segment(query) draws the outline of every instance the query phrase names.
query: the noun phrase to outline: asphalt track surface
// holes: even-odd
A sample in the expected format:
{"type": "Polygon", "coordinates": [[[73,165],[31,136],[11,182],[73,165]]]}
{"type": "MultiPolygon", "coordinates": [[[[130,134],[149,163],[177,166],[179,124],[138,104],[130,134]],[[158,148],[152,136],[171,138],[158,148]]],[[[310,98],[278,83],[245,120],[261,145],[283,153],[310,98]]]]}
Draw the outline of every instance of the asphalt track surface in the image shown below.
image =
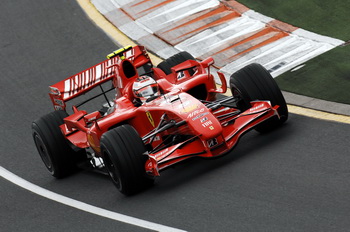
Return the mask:
{"type": "MultiPolygon", "coordinates": [[[[234,151],[221,159],[209,160],[193,160],[163,172],[153,188],[132,197],[126,197],[118,193],[108,178],[102,175],[84,171],[63,180],[57,180],[50,176],[39,157],[31,137],[31,122],[52,110],[48,96],[48,86],[97,63],[118,46],[90,22],[75,1],[33,0],[0,1],[0,49],[1,53],[0,104],[1,140],[0,165],[31,183],[67,197],[115,212],[187,231],[350,231],[350,157],[348,143],[350,139],[350,125],[319,120],[291,114],[289,122],[276,131],[263,135],[253,131],[244,136],[234,151]]],[[[23,189],[0,177],[0,231],[150,231],[140,227],[97,216],[47,199],[23,189]]]]}

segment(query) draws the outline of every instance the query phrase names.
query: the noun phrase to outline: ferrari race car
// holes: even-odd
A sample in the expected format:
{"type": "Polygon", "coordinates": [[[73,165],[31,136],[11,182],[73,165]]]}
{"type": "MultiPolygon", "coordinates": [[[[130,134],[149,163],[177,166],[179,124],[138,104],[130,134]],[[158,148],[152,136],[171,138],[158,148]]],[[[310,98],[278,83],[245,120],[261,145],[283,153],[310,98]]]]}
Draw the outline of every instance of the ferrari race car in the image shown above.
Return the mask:
{"type": "Polygon", "coordinates": [[[218,76],[222,83],[218,88],[209,67],[215,63],[212,57],[199,61],[187,52],[181,52],[163,61],[155,67],[143,46],[128,46],[111,53],[105,61],[57,83],[49,87],[49,95],[56,110],[32,122],[32,135],[38,151],[46,167],[55,178],[62,178],[73,173],[84,164],[96,170],[105,171],[120,192],[127,195],[134,194],[151,186],[155,178],[165,169],[187,159],[194,157],[211,158],[221,156],[231,151],[243,134],[252,129],[262,132],[270,131],[284,123],[288,117],[288,109],[282,93],[268,71],[259,64],[251,64],[231,75],[229,85],[233,96],[223,96],[227,89],[226,79],[222,73],[218,72],[218,76]],[[84,97],[89,92],[98,89],[98,94],[71,105],[72,111],[69,115],[67,104],[80,97],[84,97]],[[92,112],[87,112],[82,106],[99,97],[103,99],[98,106],[94,105],[92,112]],[[146,83],[147,77],[151,84],[145,91],[135,88],[135,83],[146,83]],[[154,89],[158,94],[150,95],[141,101],[139,91],[146,93],[154,89]],[[112,92],[112,98],[106,95],[112,92]],[[107,84],[109,88],[101,88],[107,84]]]}

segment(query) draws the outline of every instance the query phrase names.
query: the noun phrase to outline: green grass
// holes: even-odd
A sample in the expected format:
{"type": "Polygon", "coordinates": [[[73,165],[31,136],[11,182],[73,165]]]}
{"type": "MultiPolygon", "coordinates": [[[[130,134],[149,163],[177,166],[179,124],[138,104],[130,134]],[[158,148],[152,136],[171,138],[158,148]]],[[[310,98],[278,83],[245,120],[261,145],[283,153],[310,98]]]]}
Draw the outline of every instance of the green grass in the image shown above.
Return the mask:
{"type": "Polygon", "coordinates": [[[271,17],[304,29],[320,34],[325,35],[347,41],[350,39],[350,20],[349,16],[350,6],[350,1],[346,0],[334,0],[330,1],[324,0],[289,0],[285,1],[277,0],[239,0],[237,1],[256,11],[267,16],[271,17]]]}
{"type": "MultiPolygon", "coordinates": [[[[269,0],[260,1],[252,0],[238,0],[239,2],[260,13],[304,29],[309,31],[347,41],[350,39],[350,1],[344,0],[335,0],[331,1],[319,0],[295,0],[291,1],[269,0]]],[[[305,63],[305,66],[297,71],[284,73],[276,79],[281,89],[298,94],[341,103],[350,104],[350,45],[343,47],[338,47],[311,60],[305,63]]]]}
{"type": "Polygon", "coordinates": [[[289,71],[276,78],[276,80],[280,87],[283,90],[295,93],[320,99],[348,104],[350,104],[350,46],[338,47],[311,60],[305,63],[304,67],[293,72],[289,71]]]}

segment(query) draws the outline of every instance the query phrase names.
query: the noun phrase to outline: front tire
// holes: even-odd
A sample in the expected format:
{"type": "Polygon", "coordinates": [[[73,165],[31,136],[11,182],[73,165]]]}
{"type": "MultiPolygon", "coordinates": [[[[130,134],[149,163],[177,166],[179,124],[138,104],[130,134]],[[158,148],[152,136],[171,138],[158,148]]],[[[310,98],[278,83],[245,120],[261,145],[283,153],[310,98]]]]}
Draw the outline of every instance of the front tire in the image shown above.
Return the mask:
{"type": "Polygon", "coordinates": [[[272,106],[279,105],[278,112],[281,118],[274,117],[258,125],[255,129],[260,132],[264,133],[272,130],[284,123],[288,118],[288,110],[287,105],[280,89],[275,81],[271,75],[262,65],[255,63],[248,65],[231,75],[230,80],[230,86],[233,96],[236,97],[241,98],[237,105],[243,111],[248,109],[251,107],[250,102],[256,100],[266,100],[270,101],[272,106]]]}
{"type": "Polygon", "coordinates": [[[145,164],[148,157],[145,155],[146,149],[143,142],[135,129],[129,125],[122,125],[103,134],[101,138],[101,151],[104,162],[113,183],[120,192],[126,195],[131,195],[141,191],[151,186],[154,182],[154,178],[146,174],[145,169],[145,164]]]}
{"type": "Polygon", "coordinates": [[[46,167],[53,176],[57,178],[62,178],[67,176],[73,173],[78,170],[77,163],[82,157],[86,157],[85,150],[74,151],[70,146],[61,131],[59,127],[61,125],[64,123],[63,119],[69,115],[64,111],[54,111],[36,120],[32,124],[32,135],[36,146],[40,156],[46,167]]]}

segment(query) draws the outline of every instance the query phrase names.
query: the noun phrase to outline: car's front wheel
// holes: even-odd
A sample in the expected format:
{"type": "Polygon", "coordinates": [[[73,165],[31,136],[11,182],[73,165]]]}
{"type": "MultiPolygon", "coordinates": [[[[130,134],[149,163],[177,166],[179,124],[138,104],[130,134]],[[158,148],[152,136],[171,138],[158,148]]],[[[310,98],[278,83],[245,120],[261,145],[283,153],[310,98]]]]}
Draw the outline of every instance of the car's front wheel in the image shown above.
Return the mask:
{"type": "Polygon", "coordinates": [[[279,105],[278,112],[280,117],[274,117],[260,124],[255,129],[260,132],[267,132],[279,126],[285,122],[288,118],[288,110],[287,105],[282,93],[277,84],[271,75],[262,65],[255,63],[252,64],[248,65],[231,75],[230,80],[230,86],[233,96],[241,99],[238,103],[238,107],[242,110],[246,110],[251,107],[250,102],[256,100],[266,100],[270,101],[272,106],[279,105]]]}
{"type": "Polygon", "coordinates": [[[105,166],[113,183],[122,194],[131,195],[141,191],[151,186],[154,182],[154,178],[146,174],[145,169],[145,164],[148,157],[145,153],[146,151],[144,144],[136,130],[131,126],[126,124],[117,127],[103,134],[101,138],[101,151],[105,166]]]}

